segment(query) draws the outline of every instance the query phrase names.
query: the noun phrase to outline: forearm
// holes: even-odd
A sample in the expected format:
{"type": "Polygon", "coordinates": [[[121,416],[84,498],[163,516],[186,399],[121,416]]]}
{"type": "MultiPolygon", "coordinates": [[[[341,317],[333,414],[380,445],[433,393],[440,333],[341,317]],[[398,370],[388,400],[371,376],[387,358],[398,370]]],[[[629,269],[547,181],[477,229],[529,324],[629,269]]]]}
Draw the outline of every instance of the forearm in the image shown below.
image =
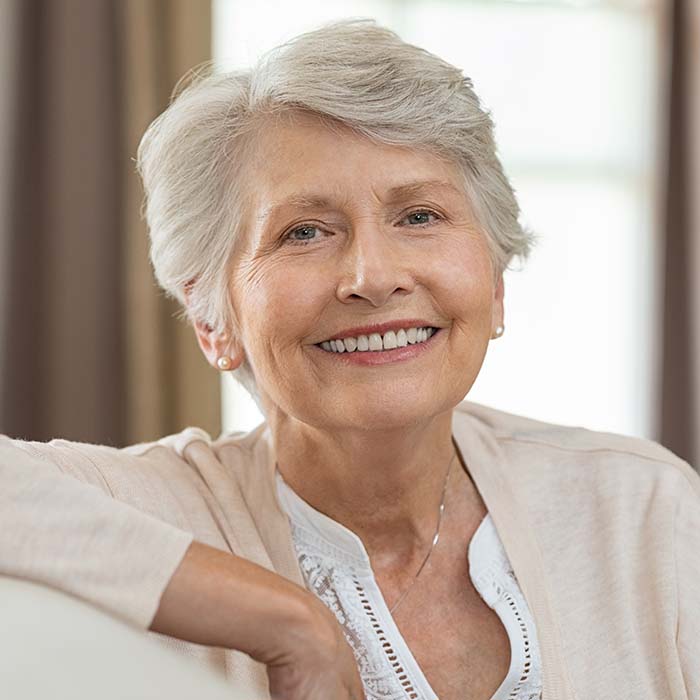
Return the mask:
{"type": "Polygon", "coordinates": [[[276,574],[247,560],[197,542],[193,542],[165,590],[150,629],[157,632],[200,644],[239,650],[264,663],[274,662],[276,654],[282,654],[293,644],[295,636],[302,636],[306,626],[312,624],[314,601],[304,589],[276,574]]]}

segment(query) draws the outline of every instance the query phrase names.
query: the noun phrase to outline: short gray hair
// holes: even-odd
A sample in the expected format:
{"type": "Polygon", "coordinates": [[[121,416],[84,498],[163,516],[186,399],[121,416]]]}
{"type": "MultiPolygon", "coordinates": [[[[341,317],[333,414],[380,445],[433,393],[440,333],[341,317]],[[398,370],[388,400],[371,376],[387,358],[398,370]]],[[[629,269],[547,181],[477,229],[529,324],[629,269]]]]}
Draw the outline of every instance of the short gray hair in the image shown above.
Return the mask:
{"type": "MultiPolygon", "coordinates": [[[[243,209],[242,175],[248,148],[261,117],[297,109],[339,122],[380,143],[426,149],[459,165],[464,175],[464,188],[477,224],[487,236],[496,272],[501,273],[515,256],[526,259],[534,236],[519,223],[519,205],[497,155],[491,116],[481,106],[470,79],[457,68],[421,48],[405,43],[393,32],[377,25],[371,20],[343,20],[302,35],[264,55],[251,70],[216,73],[209,64],[185,77],[187,86],[179,85],[169,107],[149,126],[140,143],[137,159],[146,194],[145,212],[151,239],[150,256],[159,285],[183,305],[183,315],[191,321],[202,321],[220,332],[235,330],[237,324],[228,289],[230,257],[239,234],[236,213],[243,209]]],[[[234,375],[260,404],[252,371],[246,360],[234,375]]]]}

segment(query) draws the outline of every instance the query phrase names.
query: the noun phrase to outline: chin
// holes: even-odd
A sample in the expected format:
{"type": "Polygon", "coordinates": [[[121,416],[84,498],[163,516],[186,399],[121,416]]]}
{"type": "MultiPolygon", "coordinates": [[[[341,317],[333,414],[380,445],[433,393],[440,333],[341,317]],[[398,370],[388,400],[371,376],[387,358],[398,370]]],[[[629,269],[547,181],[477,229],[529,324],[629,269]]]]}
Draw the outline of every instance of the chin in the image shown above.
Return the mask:
{"type": "Polygon", "coordinates": [[[330,420],[331,425],[326,424],[326,429],[330,428],[335,430],[352,429],[367,431],[385,431],[405,428],[420,424],[430,420],[441,413],[453,407],[449,402],[439,401],[435,394],[420,401],[415,401],[415,394],[411,392],[412,398],[406,398],[396,401],[387,400],[377,401],[375,397],[364,397],[356,402],[350,401],[344,402],[343,410],[325,418],[330,420]]]}

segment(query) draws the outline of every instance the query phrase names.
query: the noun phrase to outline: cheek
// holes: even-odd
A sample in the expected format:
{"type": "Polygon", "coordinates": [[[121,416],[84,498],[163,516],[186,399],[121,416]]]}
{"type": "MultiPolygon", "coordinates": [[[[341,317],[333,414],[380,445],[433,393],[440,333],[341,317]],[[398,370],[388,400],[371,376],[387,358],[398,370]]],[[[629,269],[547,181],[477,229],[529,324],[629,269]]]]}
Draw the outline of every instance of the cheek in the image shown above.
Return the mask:
{"type": "Polygon", "coordinates": [[[438,292],[435,296],[443,307],[443,311],[457,322],[477,327],[486,322],[490,324],[494,294],[494,287],[492,263],[488,251],[480,241],[471,239],[458,245],[448,245],[438,260],[434,258],[425,267],[429,285],[438,292]]]}
{"type": "Polygon", "coordinates": [[[252,263],[243,268],[232,285],[234,302],[239,310],[244,343],[250,350],[252,360],[299,348],[299,340],[313,333],[318,326],[318,319],[329,291],[317,275],[309,275],[307,270],[289,261],[280,260],[263,263],[252,263]]]}

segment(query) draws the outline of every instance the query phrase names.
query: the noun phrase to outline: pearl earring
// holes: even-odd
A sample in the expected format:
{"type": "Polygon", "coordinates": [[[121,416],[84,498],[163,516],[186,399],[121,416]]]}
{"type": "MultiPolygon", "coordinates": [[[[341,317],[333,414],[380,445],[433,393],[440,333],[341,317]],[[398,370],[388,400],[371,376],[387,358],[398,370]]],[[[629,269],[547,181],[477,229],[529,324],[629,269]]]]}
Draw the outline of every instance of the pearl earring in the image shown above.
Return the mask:
{"type": "Polygon", "coordinates": [[[494,338],[498,338],[502,336],[504,332],[504,327],[500,325],[498,326],[497,326],[494,332],[494,338]]]}
{"type": "Polygon", "coordinates": [[[228,356],[223,355],[219,357],[216,362],[218,369],[225,371],[231,369],[232,363],[232,359],[228,356]]]}

